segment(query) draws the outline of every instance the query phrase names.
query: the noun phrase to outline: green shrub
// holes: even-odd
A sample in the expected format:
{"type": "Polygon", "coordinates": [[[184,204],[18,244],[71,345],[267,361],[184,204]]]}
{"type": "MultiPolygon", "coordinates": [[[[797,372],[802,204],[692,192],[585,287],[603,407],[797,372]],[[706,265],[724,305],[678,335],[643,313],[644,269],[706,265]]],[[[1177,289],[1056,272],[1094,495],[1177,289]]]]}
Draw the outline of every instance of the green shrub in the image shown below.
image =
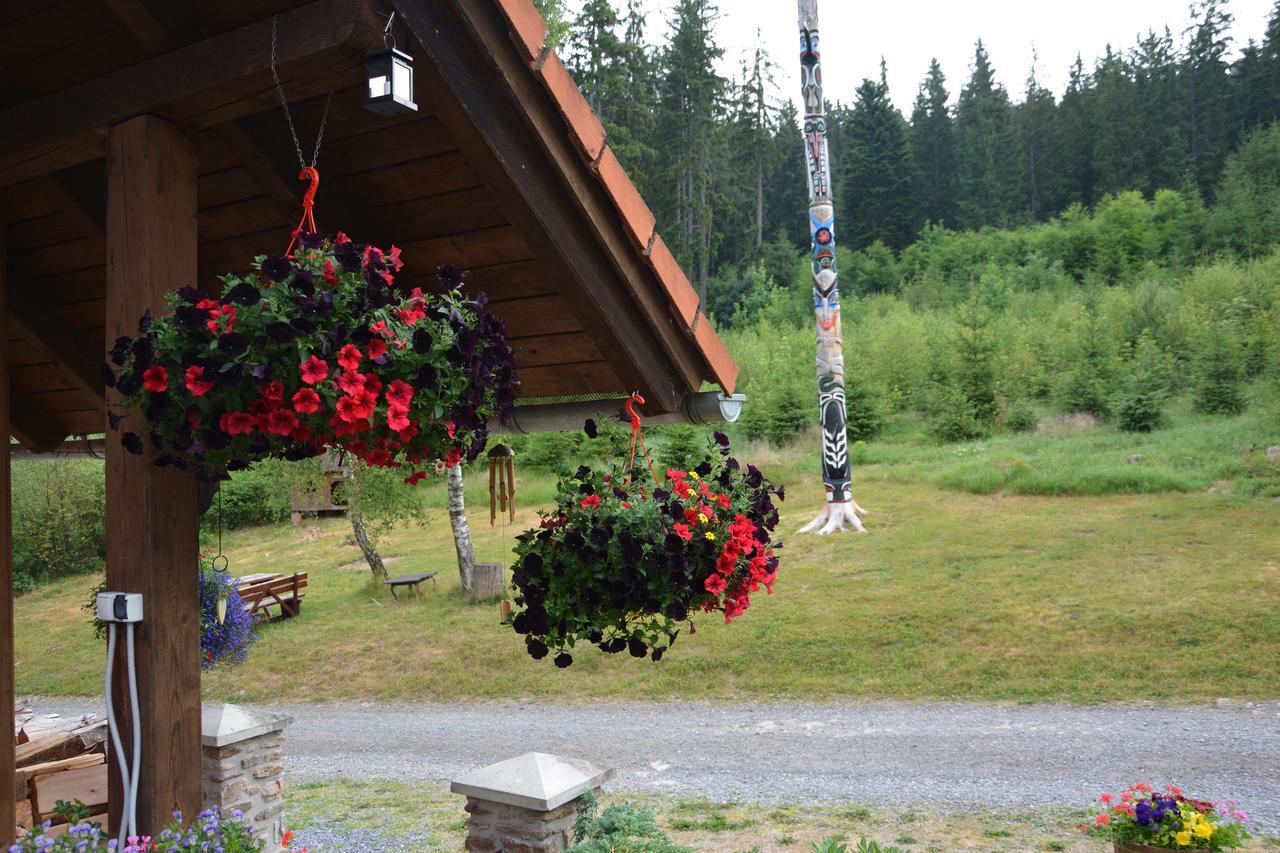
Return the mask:
{"type": "Polygon", "coordinates": [[[661,451],[657,454],[659,463],[664,467],[686,470],[698,464],[706,456],[707,444],[703,431],[694,426],[681,424],[662,427],[661,432],[662,440],[661,451]]]}
{"type": "Polygon", "coordinates": [[[765,428],[765,435],[772,444],[779,445],[790,442],[814,417],[810,407],[800,390],[793,386],[787,386],[779,390],[767,406],[767,418],[765,428]]]}
{"type": "Polygon", "coordinates": [[[983,437],[987,434],[986,425],[978,418],[974,405],[959,387],[951,386],[944,386],[936,390],[931,405],[933,414],[928,423],[929,434],[941,441],[950,443],[971,440],[983,437]]]}
{"type": "Polygon", "coordinates": [[[846,403],[846,431],[850,443],[870,440],[880,433],[884,426],[884,417],[878,401],[865,380],[856,375],[846,378],[846,403]]]}
{"type": "Polygon", "coordinates": [[[1005,418],[1004,425],[1009,432],[1021,433],[1034,431],[1038,427],[1039,419],[1033,408],[1025,404],[1019,404],[1010,408],[1005,418]]]}
{"type": "Polygon", "coordinates": [[[1110,388],[1107,379],[1097,371],[1095,367],[1085,362],[1078,362],[1069,367],[1059,379],[1056,396],[1058,406],[1062,412],[1082,412],[1105,418],[1111,414],[1110,388]]]}
{"type": "Polygon", "coordinates": [[[285,469],[286,463],[275,460],[266,460],[249,469],[232,473],[231,479],[220,484],[219,492],[201,521],[206,531],[216,530],[219,504],[224,530],[278,523],[288,519],[291,508],[291,489],[283,484],[290,483],[290,473],[285,469]]]}
{"type": "Polygon", "coordinates": [[[1163,406],[1170,383],[1171,367],[1167,358],[1149,332],[1144,331],[1138,340],[1125,382],[1115,407],[1118,428],[1130,432],[1149,432],[1164,425],[1163,406]]]}
{"type": "Polygon", "coordinates": [[[37,584],[36,579],[24,571],[15,571],[13,577],[13,591],[16,596],[20,596],[32,591],[36,588],[37,584]]]}
{"type": "Polygon", "coordinates": [[[581,814],[575,829],[575,844],[565,853],[692,853],[692,849],[675,844],[657,823],[652,811],[627,804],[609,806],[599,817],[581,814]]]}
{"type": "Polygon", "coordinates": [[[12,463],[12,520],[15,585],[18,576],[24,576],[23,585],[31,585],[64,576],[101,570],[105,560],[105,471],[101,460],[77,459],[73,460],[37,460],[12,463]]]}
{"type": "Polygon", "coordinates": [[[570,431],[539,433],[528,436],[522,460],[522,465],[539,470],[556,472],[576,465],[583,445],[588,440],[581,429],[570,431]]]}
{"type": "Polygon", "coordinates": [[[1196,366],[1194,393],[1194,406],[1197,411],[1208,414],[1225,415],[1241,414],[1248,407],[1244,389],[1242,365],[1238,349],[1223,330],[1215,329],[1204,341],[1196,366]]]}

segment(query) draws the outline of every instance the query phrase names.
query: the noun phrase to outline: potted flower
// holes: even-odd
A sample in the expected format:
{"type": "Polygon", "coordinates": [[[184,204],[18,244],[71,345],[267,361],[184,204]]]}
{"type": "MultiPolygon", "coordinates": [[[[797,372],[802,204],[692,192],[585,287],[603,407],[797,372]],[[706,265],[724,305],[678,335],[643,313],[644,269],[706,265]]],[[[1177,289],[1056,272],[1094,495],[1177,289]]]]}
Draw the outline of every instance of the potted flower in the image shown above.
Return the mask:
{"type": "MultiPolygon", "coordinates": [[[[225,275],[218,296],[192,286],[170,293],[163,317],[143,316],[137,336],[116,339],[104,377],[120,393],[124,410],[140,420],[120,437],[126,450],[142,454],[145,440],[155,447],[154,464],[194,469],[202,480],[215,480],[268,456],[296,460],[318,455],[327,447],[341,447],[371,465],[404,468],[407,483],[417,484],[432,463],[476,458],[486,444],[485,421],[507,414],[519,389],[504,322],[486,309],[485,299],[467,300],[460,290],[463,274],[447,266],[438,275],[446,291],[437,295],[395,286],[395,275],[403,266],[398,247],[385,251],[338,234],[332,241],[303,232],[292,255],[256,258],[251,275],[225,275]]],[[[119,430],[124,417],[112,411],[110,424],[119,430]]]]}
{"type": "Polygon", "coordinates": [[[779,517],[772,498],[783,498],[783,489],[770,483],[757,469],[730,456],[728,438],[716,432],[713,451],[689,471],[670,469],[650,483],[647,470],[619,466],[604,474],[584,466],[558,482],[554,510],[542,513],[540,526],[518,536],[511,582],[518,592],[511,624],[516,632],[524,635],[527,652],[536,659],[553,654],[556,666],[569,667],[576,644],[585,641],[611,654],[626,650],[633,656],[660,660],[679,634],[679,626],[697,612],[719,612],[730,623],[750,606],[750,596],[762,588],[771,594],[778,568],[777,547],[770,537],[779,517]]]}
{"type": "Polygon", "coordinates": [[[1186,797],[1177,786],[1169,785],[1159,792],[1144,783],[1138,783],[1117,794],[1105,793],[1101,795],[1089,821],[1081,826],[1085,831],[1112,840],[1116,853],[1145,853],[1168,850],[1215,851],[1241,847],[1248,836],[1245,825],[1249,817],[1233,801],[1212,802],[1186,797]]]}
{"type": "Polygon", "coordinates": [[[259,638],[252,632],[253,618],[246,610],[236,588],[239,582],[224,568],[218,568],[203,551],[199,558],[199,587],[201,642],[201,669],[212,669],[224,661],[242,663],[247,659],[249,648],[259,638]]]}

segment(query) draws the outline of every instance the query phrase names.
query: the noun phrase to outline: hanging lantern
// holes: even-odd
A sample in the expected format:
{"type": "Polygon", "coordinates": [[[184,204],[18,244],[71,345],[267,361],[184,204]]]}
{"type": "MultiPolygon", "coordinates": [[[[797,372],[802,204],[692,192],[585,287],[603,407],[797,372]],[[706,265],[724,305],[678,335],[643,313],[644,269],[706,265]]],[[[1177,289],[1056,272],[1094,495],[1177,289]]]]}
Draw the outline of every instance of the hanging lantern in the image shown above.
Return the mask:
{"type": "Polygon", "coordinates": [[[413,99],[413,61],[411,56],[393,47],[371,53],[367,61],[368,91],[362,105],[367,109],[382,116],[393,116],[416,112],[418,108],[413,99]]]}
{"type": "Polygon", "coordinates": [[[509,515],[510,522],[514,522],[515,510],[514,453],[507,445],[497,444],[487,454],[489,462],[489,482],[491,526],[493,525],[499,511],[509,515]]]}

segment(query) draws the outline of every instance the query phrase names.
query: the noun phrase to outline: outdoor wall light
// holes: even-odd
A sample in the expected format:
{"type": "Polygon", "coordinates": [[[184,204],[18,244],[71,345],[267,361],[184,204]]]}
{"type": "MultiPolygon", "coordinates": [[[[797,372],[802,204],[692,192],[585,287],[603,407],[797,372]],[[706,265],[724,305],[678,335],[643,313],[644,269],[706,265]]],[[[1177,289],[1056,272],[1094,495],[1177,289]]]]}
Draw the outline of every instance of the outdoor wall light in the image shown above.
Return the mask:
{"type": "Polygon", "coordinates": [[[382,116],[394,116],[417,112],[417,106],[413,99],[413,61],[411,56],[393,47],[371,53],[367,61],[368,92],[362,104],[367,109],[382,116]]]}

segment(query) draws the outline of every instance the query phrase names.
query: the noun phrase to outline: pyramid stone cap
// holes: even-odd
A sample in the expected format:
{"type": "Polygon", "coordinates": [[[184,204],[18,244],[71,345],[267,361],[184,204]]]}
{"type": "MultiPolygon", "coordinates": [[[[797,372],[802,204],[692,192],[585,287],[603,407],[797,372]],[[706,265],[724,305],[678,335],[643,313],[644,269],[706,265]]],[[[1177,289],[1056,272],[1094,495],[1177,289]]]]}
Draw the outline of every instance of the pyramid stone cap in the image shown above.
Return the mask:
{"type": "Polygon", "coordinates": [[[531,752],[471,772],[451,782],[450,791],[479,799],[540,811],[550,811],[601,785],[615,776],[616,771],[585,760],[563,757],[537,752],[531,752]]]}
{"type": "Polygon", "coordinates": [[[240,742],[267,733],[281,730],[294,721],[293,717],[250,710],[234,704],[215,704],[202,706],[202,742],[204,746],[221,747],[240,742]]]}

